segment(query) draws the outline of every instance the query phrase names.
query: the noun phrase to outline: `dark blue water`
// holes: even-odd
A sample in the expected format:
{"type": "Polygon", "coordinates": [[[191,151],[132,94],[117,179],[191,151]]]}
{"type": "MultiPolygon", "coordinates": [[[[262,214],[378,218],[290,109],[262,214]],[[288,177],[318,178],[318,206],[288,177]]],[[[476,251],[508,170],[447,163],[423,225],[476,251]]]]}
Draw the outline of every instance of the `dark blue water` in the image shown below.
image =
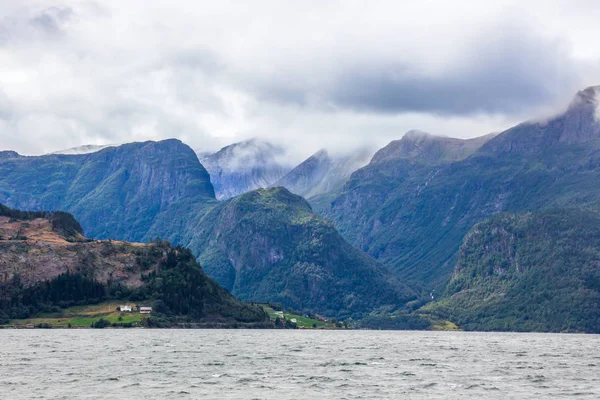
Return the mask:
{"type": "Polygon", "coordinates": [[[0,399],[294,399],[298,398],[363,399],[411,398],[424,399],[471,398],[476,399],[600,398],[600,335],[522,334],[439,332],[197,330],[0,330],[0,399]]]}

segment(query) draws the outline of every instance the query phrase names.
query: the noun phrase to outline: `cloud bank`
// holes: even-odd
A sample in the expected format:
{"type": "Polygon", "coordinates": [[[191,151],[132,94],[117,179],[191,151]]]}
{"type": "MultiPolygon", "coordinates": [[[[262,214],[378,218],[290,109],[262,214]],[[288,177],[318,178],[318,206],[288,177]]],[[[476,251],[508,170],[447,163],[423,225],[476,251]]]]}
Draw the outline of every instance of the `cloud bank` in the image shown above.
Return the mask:
{"type": "Polygon", "coordinates": [[[241,2],[113,1],[10,1],[0,4],[0,149],[13,149],[23,154],[38,154],[85,144],[102,144],[178,137],[196,149],[212,150],[237,140],[260,137],[291,146],[303,157],[321,147],[346,148],[367,143],[381,146],[412,128],[458,137],[472,137],[504,129],[522,120],[566,106],[577,89],[600,83],[600,49],[596,44],[600,9],[595,1],[547,1],[541,6],[506,0],[484,5],[469,1],[426,1],[415,4],[392,1],[318,1],[296,2],[266,1],[241,2]]]}

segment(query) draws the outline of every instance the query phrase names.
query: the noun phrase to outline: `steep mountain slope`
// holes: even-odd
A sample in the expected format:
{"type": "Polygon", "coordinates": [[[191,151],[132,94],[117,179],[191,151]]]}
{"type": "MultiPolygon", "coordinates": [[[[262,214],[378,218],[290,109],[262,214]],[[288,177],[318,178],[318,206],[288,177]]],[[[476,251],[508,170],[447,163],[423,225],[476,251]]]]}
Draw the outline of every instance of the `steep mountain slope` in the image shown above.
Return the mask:
{"type": "Polygon", "coordinates": [[[104,149],[94,153],[82,155],[49,155],[37,157],[24,157],[12,152],[0,152],[0,202],[16,208],[35,210],[65,210],[72,213],[81,223],[86,234],[91,237],[139,241],[149,239],[177,229],[184,223],[182,209],[196,209],[215,202],[213,189],[207,172],[198,161],[194,152],[180,141],[172,139],[159,142],[134,143],[104,149]]]}
{"type": "Polygon", "coordinates": [[[370,149],[363,148],[347,154],[332,156],[324,149],[314,154],[272,185],[274,187],[281,186],[286,188],[296,194],[308,198],[338,189],[343,185],[353,172],[367,164],[373,153],[370,149]]]}
{"type": "Polygon", "coordinates": [[[547,121],[525,123],[491,138],[483,138],[461,146],[448,146],[447,138],[414,135],[404,138],[392,149],[385,149],[374,156],[370,164],[354,173],[346,185],[326,202],[312,202],[318,211],[332,220],[343,236],[353,244],[390,266],[401,279],[408,279],[431,288],[441,286],[450,278],[462,238],[474,224],[502,211],[516,212],[561,207],[594,207],[600,202],[600,133],[597,112],[597,89],[592,88],[579,93],[567,111],[547,121]],[[419,139],[427,142],[428,146],[418,146],[419,139]]]}
{"type": "Polygon", "coordinates": [[[81,228],[71,215],[66,213],[24,212],[10,209],[0,205],[0,321],[9,318],[24,318],[53,307],[66,307],[76,304],[86,304],[100,302],[116,293],[120,299],[130,296],[132,301],[152,302],[160,300],[161,312],[173,317],[185,316],[186,320],[200,322],[208,320],[224,322],[267,323],[267,317],[260,308],[245,304],[236,299],[207,276],[196,262],[190,252],[182,248],[174,248],[163,242],[144,244],[113,241],[88,240],[81,233],[81,228]]]}
{"type": "Polygon", "coordinates": [[[347,315],[368,311],[374,308],[389,305],[396,307],[415,297],[413,291],[389,277],[389,272],[377,264],[374,260],[355,249],[342,239],[330,223],[314,213],[306,201],[283,188],[256,190],[221,203],[188,230],[189,242],[183,242],[199,254],[199,259],[209,274],[240,299],[259,301],[278,301],[289,307],[340,315],[347,315]]]}
{"type": "Polygon", "coordinates": [[[199,155],[201,162],[208,171],[218,199],[223,200],[259,188],[267,187],[282,177],[292,168],[285,156],[285,150],[281,147],[256,139],[252,139],[224,147],[218,152],[208,156],[199,155]]]}
{"type": "Polygon", "coordinates": [[[500,214],[474,226],[466,236],[463,243],[453,277],[440,301],[427,307],[429,311],[458,323],[463,329],[476,330],[541,331],[600,332],[600,216],[595,213],[576,210],[554,210],[538,213],[514,214],[500,214]]]}

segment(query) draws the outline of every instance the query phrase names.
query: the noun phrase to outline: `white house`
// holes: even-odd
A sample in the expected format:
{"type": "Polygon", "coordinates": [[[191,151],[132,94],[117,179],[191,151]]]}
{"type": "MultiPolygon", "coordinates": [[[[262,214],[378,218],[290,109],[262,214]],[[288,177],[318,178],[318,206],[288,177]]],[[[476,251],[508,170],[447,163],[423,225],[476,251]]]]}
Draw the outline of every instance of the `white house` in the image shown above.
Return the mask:
{"type": "Polygon", "coordinates": [[[132,312],[132,307],[127,305],[120,305],[119,308],[120,311],[123,312],[132,312]]]}
{"type": "Polygon", "coordinates": [[[152,308],[150,307],[140,307],[140,313],[143,314],[150,314],[152,312],[152,308]]]}

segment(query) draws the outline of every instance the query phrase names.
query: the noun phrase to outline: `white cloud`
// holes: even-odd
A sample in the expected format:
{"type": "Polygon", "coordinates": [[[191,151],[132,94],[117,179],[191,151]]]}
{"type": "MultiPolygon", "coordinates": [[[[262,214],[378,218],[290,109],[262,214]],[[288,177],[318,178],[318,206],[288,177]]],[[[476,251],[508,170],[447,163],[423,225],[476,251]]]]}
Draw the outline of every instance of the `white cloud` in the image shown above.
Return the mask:
{"type": "Polygon", "coordinates": [[[421,1],[417,2],[333,0],[298,2],[264,1],[243,2],[103,1],[9,1],[0,3],[0,147],[31,155],[84,144],[100,144],[177,137],[197,148],[213,149],[236,140],[256,136],[288,143],[304,155],[322,147],[347,147],[368,142],[382,145],[412,128],[459,137],[471,137],[506,128],[523,119],[566,105],[577,89],[600,82],[600,49],[596,44],[600,11],[595,1],[547,1],[542,8],[534,2],[421,1]]]}

